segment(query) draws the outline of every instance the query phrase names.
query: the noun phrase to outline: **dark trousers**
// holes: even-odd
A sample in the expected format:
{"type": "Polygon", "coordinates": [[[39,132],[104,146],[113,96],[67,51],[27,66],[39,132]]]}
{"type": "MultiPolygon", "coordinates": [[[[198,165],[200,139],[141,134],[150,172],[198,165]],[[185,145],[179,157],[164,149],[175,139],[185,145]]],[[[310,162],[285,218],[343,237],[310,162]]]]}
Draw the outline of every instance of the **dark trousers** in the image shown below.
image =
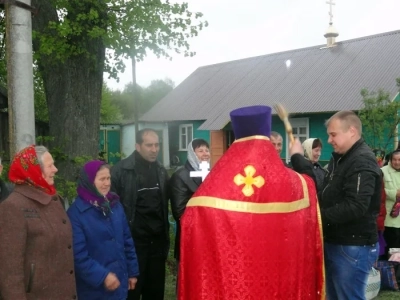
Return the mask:
{"type": "Polygon", "coordinates": [[[165,253],[166,245],[165,239],[150,239],[145,241],[134,239],[135,243],[135,248],[138,260],[140,275],[139,275],[135,290],[129,291],[127,300],[164,300],[165,277],[166,259],[165,253]]]}
{"type": "Polygon", "coordinates": [[[400,248],[400,228],[389,227],[385,227],[384,233],[384,237],[386,244],[386,255],[388,252],[390,247],[391,248],[400,248]]]}

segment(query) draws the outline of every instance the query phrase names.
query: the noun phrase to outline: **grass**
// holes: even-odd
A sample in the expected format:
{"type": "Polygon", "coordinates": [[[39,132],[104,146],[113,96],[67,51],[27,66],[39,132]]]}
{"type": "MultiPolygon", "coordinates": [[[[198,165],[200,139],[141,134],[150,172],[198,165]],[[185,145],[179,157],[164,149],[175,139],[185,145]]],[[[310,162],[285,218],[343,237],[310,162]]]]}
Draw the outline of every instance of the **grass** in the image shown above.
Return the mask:
{"type": "MultiPolygon", "coordinates": [[[[164,299],[167,300],[176,300],[175,287],[176,289],[176,277],[172,269],[171,271],[171,266],[169,263],[167,266],[167,274],[165,291],[165,295],[164,299]]],[[[400,292],[385,291],[381,291],[377,297],[373,299],[384,300],[396,300],[400,299],[400,292]]]]}
{"type": "Polygon", "coordinates": [[[171,268],[170,265],[167,265],[167,273],[165,289],[165,293],[164,300],[176,300],[176,292],[175,294],[176,288],[176,278],[175,274],[171,272],[171,268]]]}
{"type": "MultiPolygon", "coordinates": [[[[395,300],[400,299],[400,292],[385,291],[381,291],[378,295],[378,297],[374,299],[385,300],[395,300]]],[[[167,298],[170,299],[175,299],[173,298],[167,298]]]]}
{"type": "MultiPolygon", "coordinates": [[[[173,259],[173,254],[174,236],[171,229],[171,245],[169,256],[167,261],[166,274],[166,278],[165,295],[164,300],[176,300],[176,265],[174,257],[173,259]]],[[[382,300],[400,300],[400,292],[385,291],[381,291],[375,299],[382,300]]]]}

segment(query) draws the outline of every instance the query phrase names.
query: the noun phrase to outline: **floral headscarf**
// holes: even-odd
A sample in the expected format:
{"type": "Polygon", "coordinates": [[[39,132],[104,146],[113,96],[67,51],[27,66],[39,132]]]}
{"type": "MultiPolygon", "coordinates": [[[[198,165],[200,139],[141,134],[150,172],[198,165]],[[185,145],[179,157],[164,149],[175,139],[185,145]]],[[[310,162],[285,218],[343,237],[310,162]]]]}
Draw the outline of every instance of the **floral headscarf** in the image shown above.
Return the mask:
{"type": "Polygon", "coordinates": [[[82,168],[80,172],[78,183],[77,192],[80,198],[85,201],[89,203],[102,211],[105,216],[112,212],[112,207],[116,204],[119,199],[118,195],[114,193],[110,192],[105,196],[99,193],[99,192],[95,186],[94,181],[97,173],[102,166],[106,164],[105,162],[98,160],[92,160],[94,161],[87,162],[82,168]]]}
{"type": "Polygon", "coordinates": [[[41,190],[47,194],[52,195],[56,194],[56,190],[53,185],[49,185],[43,177],[42,172],[37,156],[35,149],[35,145],[31,145],[23,149],[15,155],[12,161],[9,172],[9,180],[13,183],[17,185],[21,185],[26,184],[41,190]]]}

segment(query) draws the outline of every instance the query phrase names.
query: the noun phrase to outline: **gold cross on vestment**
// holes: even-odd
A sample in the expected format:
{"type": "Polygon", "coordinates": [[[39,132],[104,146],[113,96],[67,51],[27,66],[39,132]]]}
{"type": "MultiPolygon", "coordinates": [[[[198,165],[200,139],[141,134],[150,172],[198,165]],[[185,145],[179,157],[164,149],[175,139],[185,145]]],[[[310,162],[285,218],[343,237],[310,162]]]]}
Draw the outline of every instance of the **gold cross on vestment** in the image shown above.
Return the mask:
{"type": "Polygon", "coordinates": [[[254,190],[253,185],[258,188],[261,188],[265,183],[264,177],[260,176],[254,177],[256,170],[252,165],[247,165],[244,169],[245,176],[239,173],[234,178],[234,183],[238,186],[245,184],[244,185],[242,192],[245,196],[249,197],[254,194],[254,190]]]}

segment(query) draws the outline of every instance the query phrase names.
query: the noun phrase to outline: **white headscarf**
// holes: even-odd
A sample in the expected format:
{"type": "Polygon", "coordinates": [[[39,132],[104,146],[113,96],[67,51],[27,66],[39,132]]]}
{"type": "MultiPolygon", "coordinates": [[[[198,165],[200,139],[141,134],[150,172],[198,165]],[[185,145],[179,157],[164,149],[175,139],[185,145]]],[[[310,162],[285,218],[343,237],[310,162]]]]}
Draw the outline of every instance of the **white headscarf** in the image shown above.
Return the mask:
{"type": "MultiPolygon", "coordinates": [[[[188,144],[187,151],[187,159],[194,170],[199,171],[200,171],[200,167],[199,166],[201,162],[198,158],[193,148],[192,144],[195,139],[194,139],[188,144]]],[[[208,162],[210,163],[209,159],[208,162]]]]}
{"type": "Polygon", "coordinates": [[[304,154],[305,158],[309,159],[310,161],[312,158],[312,146],[315,139],[316,141],[316,138],[308,138],[310,139],[306,139],[302,144],[304,150],[304,154]]]}

